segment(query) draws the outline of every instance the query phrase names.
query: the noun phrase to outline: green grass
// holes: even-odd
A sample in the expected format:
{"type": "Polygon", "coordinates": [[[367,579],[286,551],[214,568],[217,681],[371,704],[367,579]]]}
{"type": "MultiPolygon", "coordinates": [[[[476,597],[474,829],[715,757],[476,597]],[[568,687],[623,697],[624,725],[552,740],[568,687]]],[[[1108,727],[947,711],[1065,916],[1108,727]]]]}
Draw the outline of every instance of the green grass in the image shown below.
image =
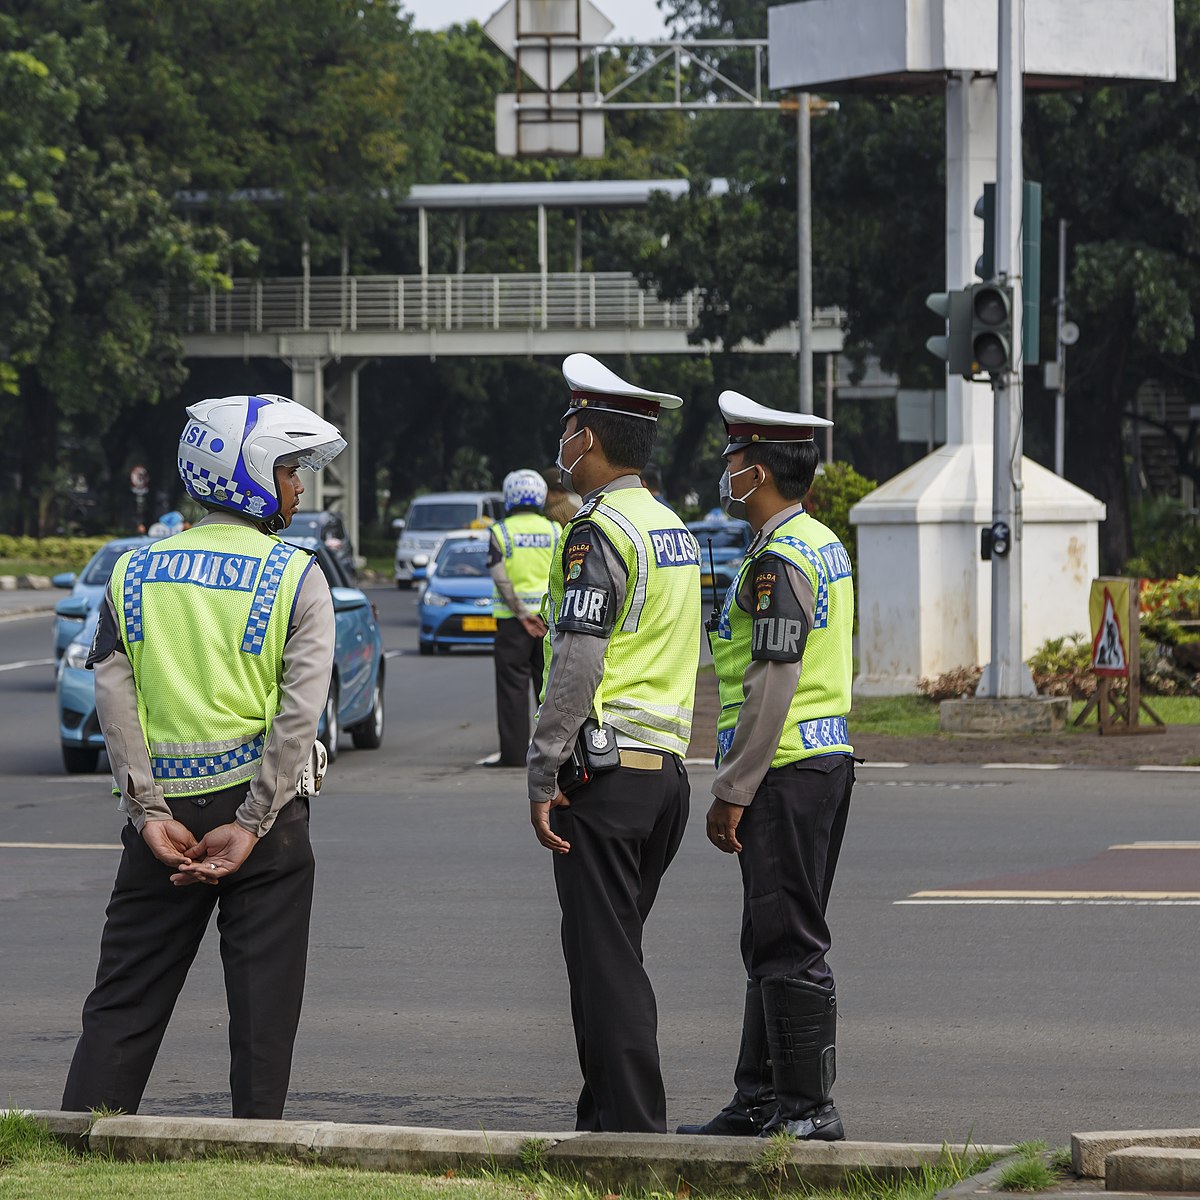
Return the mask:
{"type": "Polygon", "coordinates": [[[11,558],[0,558],[0,575],[19,575],[32,574],[52,576],[62,572],[79,570],[68,560],[60,560],[52,559],[34,560],[11,558]]]}
{"type": "MultiPolygon", "coordinates": [[[[541,1167],[544,1146],[529,1144],[522,1150],[528,1173],[487,1172],[434,1176],[366,1171],[292,1161],[235,1161],[229,1158],[131,1164],[98,1155],[78,1155],[60,1145],[28,1117],[12,1112],[0,1112],[0,1200],[42,1200],[142,1200],[211,1200],[216,1196],[252,1197],[256,1200],[527,1200],[599,1200],[607,1194],[580,1182],[551,1176],[541,1167]]],[[[826,1200],[930,1200],[938,1192],[985,1168],[995,1158],[944,1149],[941,1160],[897,1184],[876,1180],[866,1171],[853,1176],[842,1191],[804,1189],[803,1195],[826,1200]]],[[[791,1144],[781,1139],[779,1147],[766,1147],[763,1176],[781,1186],[790,1168],[791,1144]]],[[[635,1190],[621,1193],[628,1200],[675,1200],[689,1193],[671,1184],[669,1190],[635,1190]]]]}
{"type": "MultiPolygon", "coordinates": [[[[938,704],[922,696],[905,695],[892,697],[860,698],[855,700],[848,719],[853,734],[873,733],[903,736],[928,736],[940,733],[938,704]]],[[[1147,698],[1149,704],[1167,725],[1200,725],[1200,697],[1184,696],[1156,696],[1147,698]]],[[[1068,732],[1094,734],[1094,718],[1090,724],[1076,729],[1072,723],[1084,706],[1083,701],[1072,701],[1068,732]]],[[[1150,720],[1143,714],[1143,720],[1150,720]]]]}
{"type": "Polygon", "coordinates": [[[1070,1171],[1070,1150],[1063,1148],[1049,1151],[1045,1142],[1036,1141],[1020,1144],[1015,1148],[1020,1157],[1002,1170],[997,1180],[998,1188],[1005,1191],[1034,1192],[1044,1191],[1057,1185],[1070,1171]]]}

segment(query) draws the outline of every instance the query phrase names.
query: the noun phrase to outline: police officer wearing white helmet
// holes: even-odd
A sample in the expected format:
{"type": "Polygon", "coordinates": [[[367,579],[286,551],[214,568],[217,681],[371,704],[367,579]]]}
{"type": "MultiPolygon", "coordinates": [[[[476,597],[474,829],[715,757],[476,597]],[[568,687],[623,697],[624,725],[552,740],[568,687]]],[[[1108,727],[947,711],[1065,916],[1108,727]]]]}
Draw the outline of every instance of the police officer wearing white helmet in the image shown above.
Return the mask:
{"type": "Polygon", "coordinates": [[[61,1105],[68,1112],[108,1107],[136,1113],[170,1017],[211,916],[217,907],[229,1011],[230,1079],[234,1117],[279,1119],[283,1113],[304,984],[314,867],[308,828],[315,734],[329,686],[335,630],[329,587],[311,555],[276,538],[300,506],[300,469],[319,470],[346,446],[337,428],[290,399],[266,395],[210,399],[192,406],[179,444],[178,465],[186,490],[210,512],[192,528],[123,555],[114,570],[87,665],[95,670],[97,711],[124,812],[123,850],[102,936],[96,985],[84,1004],[82,1028],[61,1105]]]}
{"type": "Polygon", "coordinates": [[[547,628],[539,613],[547,590],[551,564],[559,544],[562,527],[542,514],[548,491],[545,479],[533,469],[511,471],[502,482],[506,516],[490,527],[488,567],[494,583],[493,607],[497,620],[494,653],[496,704],[500,749],[498,759],[487,761],[489,766],[525,768],[530,737],[529,705],[531,684],[534,697],[540,696],[543,671],[543,640],[547,628]]]}
{"type": "Polygon", "coordinates": [[[755,534],[719,614],[710,624],[710,642],[719,689],[718,762],[707,819],[708,838],[719,851],[738,855],[744,898],[740,948],[747,978],[741,1042],[734,1074],[735,1096],[706,1124],[679,1126],[679,1133],[766,1137],[776,1132],[807,1140],[841,1140],[846,1134],[830,1093],[835,1079],[836,1001],[834,978],[826,958],[831,942],[826,913],[855,777],[846,719],[851,697],[854,596],[850,560],[836,534],[806,512],[803,503],[819,463],[813,428],[832,424],[816,416],[772,409],[734,391],[724,391],[718,401],[729,438],[720,488],[722,507],[730,516],[748,519],[755,534]]]}

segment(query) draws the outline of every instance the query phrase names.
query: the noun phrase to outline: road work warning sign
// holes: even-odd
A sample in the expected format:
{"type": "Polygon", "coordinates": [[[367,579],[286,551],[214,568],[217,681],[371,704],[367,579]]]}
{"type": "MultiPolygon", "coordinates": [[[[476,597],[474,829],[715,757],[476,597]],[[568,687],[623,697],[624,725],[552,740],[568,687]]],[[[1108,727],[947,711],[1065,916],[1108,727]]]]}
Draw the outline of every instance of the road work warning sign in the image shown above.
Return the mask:
{"type": "Polygon", "coordinates": [[[1112,677],[1127,677],[1129,673],[1129,660],[1128,647],[1132,644],[1129,625],[1131,617],[1130,588],[1132,581],[1128,579],[1109,578],[1094,580],[1091,587],[1089,606],[1092,635],[1092,666],[1096,675],[1112,677]]]}

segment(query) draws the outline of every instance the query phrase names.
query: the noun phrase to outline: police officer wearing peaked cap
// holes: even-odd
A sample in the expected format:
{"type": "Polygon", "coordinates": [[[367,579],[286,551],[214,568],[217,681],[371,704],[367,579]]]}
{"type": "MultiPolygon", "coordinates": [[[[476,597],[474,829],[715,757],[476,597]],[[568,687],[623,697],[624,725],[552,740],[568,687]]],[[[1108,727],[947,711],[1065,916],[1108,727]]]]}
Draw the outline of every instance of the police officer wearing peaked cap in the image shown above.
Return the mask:
{"type": "Polygon", "coordinates": [[[230,1082],[234,1117],[279,1119],[283,1112],[304,985],[314,870],[307,801],[318,720],[328,693],[335,630],[330,590],[313,556],[276,538],[300,505],[300,468],[319,469],[346,446],[337,429],[299,404],[278,396],[232,396],[194,404],[179,443],[178,464],[186,489],[209,513],[193,527],[122,556],[114,570],[87,665],[96,673],[96,707],[124,811],[123,850],[103,932],[95,987],[88,997],[61,1107],[71,1112],[106,1107],[136,1113],[175,1003],[216,907],[229,1010],[230,1082]]]}
{"type": "Polygon", "coordinates": [[[554,852],[554,870],[578,1055],[584,1081],[577,1105],[578,1130],[665,1132],[665,1095],[659,1063],[656,1002],[642,962],[642,932],[662,877],[680,845],[688,814],[689,786],[682,760],[690,738],[700,634],[699,564],[696,543],[679,518],[642,487],[638,474],[652,454],[659,410],[681,406],[680,397],[638,388],[587,355],[575,354],[562,365],[572,398],[564,416],[558,463],[566,485],[583,493],[584,505],[564,531],[561,550],[553,562],[544,614],[549,625],[547,683],[527,761],[532,823],[540,843],[554,852]]]}
{"type": "Polygon", "coordinates": [[[709,636],[720,690],[717,769],[706,829],[714,847],[738,856],[744,891],[741,951],[748,980],[733,1100],[707,1124],[680,1126],[679,1132],[765,1137],[779,1130],[802,1139],[840,1140],[845,1132],[830,1095],[835,1073],[836,998],[833,976],[825,957],[831,945],[826,910],[846,822],[855,769],[845,721],[851,700],[853,589],[849,560],[836,535],[806,512],[803,505],[819,460],[812,431],[832,423],[810,415],[772,410],[736,392],[725,391],[718,402],[729,436],[720,500],[727,514],[748,519],[756,533],[709,636]]]}

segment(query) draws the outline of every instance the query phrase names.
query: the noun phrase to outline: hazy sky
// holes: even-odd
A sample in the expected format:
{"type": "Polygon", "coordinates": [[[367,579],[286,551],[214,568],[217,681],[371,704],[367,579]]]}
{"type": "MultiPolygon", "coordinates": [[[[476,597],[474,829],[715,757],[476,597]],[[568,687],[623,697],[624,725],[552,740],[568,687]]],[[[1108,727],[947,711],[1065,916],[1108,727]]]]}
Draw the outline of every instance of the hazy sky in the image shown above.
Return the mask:
{"type": "MultiPolygon", "coordinates": [[[[611,36],[611,40],[660,40],[665,37],[665,28],[659,11],[653,0],[593,0],[595,6],[613,22],[615,28],[611,36]]],[[[404,7],[414,15],[417,26],[423,28],[440,28],[474,18],[483,23],[499,8],[503,0],[404,0],[404,7]]]]}

